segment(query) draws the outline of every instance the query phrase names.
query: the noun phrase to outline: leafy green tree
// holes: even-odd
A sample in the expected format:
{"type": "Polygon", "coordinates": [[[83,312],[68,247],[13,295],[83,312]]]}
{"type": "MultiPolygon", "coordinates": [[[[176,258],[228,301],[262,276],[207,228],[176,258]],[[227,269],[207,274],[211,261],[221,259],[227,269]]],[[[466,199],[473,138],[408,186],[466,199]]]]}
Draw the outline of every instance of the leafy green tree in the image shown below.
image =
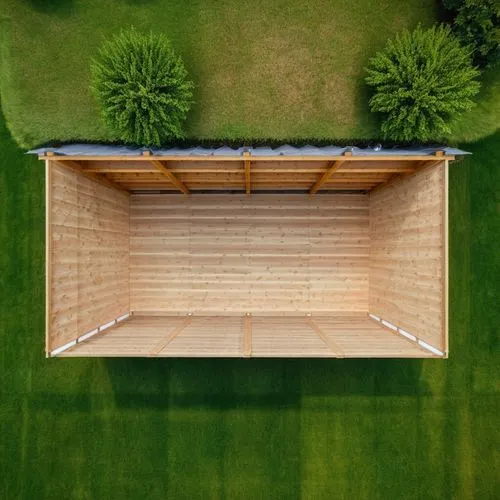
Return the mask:
{"type": "Polygon", "coordinates": [[[93,60],[91,66],[92,79],[91,88],[100,106],[102,118],[107,125],[124,142],[147,146],[158,146],[170,139],[183,137],[182,126],[192,103],[193,87],[181,58],[176,54],[166,36],[152,33],[146,34],[139,33],[132,28],[121,33],[103,44],[99,51],[98,57],[93,60]]]}
{"type": "Polygon", "coordinates": [[[451,132],[450,123],[464,111],[471,109],[474,104],[472,98],[479,90],[480,85],[476,79],[480,72],[473,67],[469,51],[461,45],[448,26],[436,26],[426,30],[419,27],[412,32],[406,30],[389,41],[384,49],[371,59],[367,71],[366,83],[375,89],[370,101],[370,110],[382,114],[382,134],[389,139],[407,141],[425,141],[442,138],[451,132]]]}
{"type": "Polygon", "coordinates": [[[500,0],[443,0],[444,7],[454,13],[453,30],[463,45],[470,47],[473,52],[474,62],[480,66],[492,66],[500,63],[500,0]]]}

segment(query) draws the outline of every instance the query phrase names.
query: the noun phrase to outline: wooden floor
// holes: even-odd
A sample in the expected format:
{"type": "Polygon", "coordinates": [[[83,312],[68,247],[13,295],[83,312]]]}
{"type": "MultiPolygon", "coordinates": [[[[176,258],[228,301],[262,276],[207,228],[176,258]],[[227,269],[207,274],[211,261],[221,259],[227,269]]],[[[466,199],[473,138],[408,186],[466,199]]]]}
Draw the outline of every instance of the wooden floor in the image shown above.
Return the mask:
{"type": "Polygon", "coordinates": [[[298,316],[239,316],[147,316],[135,315],[119,325],[76,346],[59,355],[69,357],[281,357],[380,357],[409,358],[434,357],[431,353],[422,349],[404,338],[375,323],[364,314],[353,313],[344,315],[298,316]]]}

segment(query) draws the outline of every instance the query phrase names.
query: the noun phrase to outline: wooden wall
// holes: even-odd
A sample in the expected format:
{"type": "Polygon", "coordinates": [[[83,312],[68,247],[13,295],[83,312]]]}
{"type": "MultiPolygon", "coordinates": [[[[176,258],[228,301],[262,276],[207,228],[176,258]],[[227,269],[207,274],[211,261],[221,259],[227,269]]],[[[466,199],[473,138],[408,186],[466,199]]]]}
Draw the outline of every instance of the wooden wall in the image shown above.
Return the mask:
{"type": "Polygon", "coordinates": [[[131,309],[135,312],[163,311],[170,314],[191,312],[208,314],[269,313],[274,315],[313,312],[333,313],[349,311],[368,312],[369,207],[367,194],[323,194],[312,197],[289,194],[254,194],[250,196],[229,194],[207,195],[131,195],[131,309]]]}
{"type": "Polygon", "coordinates": [[[47,187],[49,247],[47,269],[49,275],[47,312],[48,322],[47,350],[51,351],[100,325],[110,321],[129,310],[129,197],[127,193],[103,186],[53,162],[49,162],[47,187]]]}
{"type": "Polygon", "coordinates": [[[370,229],[371,243],[369,293],[369,308],[371,312],[389,321],[441,350],[446,350],[446,255],[446,242],[447,165],[443,162],[399,180],[370,194],[370,229]]]}

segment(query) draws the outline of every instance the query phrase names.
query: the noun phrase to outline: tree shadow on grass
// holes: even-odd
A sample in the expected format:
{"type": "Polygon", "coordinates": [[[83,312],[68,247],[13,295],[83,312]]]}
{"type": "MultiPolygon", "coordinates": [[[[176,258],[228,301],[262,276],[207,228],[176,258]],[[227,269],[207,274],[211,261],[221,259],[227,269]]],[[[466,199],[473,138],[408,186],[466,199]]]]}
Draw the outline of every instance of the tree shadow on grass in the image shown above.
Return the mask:
{"type": "Polygon", "coordinates": [[[53,15],[57,15],[63,17],[69,16],[73,12],[75,4],[75,0],[27,0],[27,3],[35,10],[42,13],[53,15]]]}
{"type": "Polygon", "coordinates": [[[300,359],[125,359],[110,358],[105,361],[110,381],[113,388],[116,406],[124,408],[152,408],[156,409],[202,407],[215,409],[250,408],[299,408],[303,399],[309,397],[324,400],[326,405],[332,403],[331,397],[337,400],[350,396],[414,396],[428,393],[428,389],[420,380],[422,361],[401,359],[364,359],[358,360],[300,359]]]}
{"type": "Polygon", "coordinates": [[[149,5],[154,3],[158,3],[158,0],[123,0],[124,2],[125,3],[137,6],[149,5]]]}

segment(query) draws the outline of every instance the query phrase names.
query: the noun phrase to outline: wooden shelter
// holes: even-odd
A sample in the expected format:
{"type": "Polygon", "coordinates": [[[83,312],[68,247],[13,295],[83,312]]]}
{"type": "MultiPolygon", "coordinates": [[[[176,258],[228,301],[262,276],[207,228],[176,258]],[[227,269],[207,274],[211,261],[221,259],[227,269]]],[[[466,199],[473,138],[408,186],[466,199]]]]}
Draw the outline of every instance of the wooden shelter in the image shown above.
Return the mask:
{"type": "Polygon", "coordinates": [[[47,257],[46,284],[46,350],[48,356],[245,357],[448,357],[448,163],[464,152],[449,149],[383,150],[348,148],[275,148],[136,150],[111,146],[74,145],[35,151],[46,165],[47,257]]]}

